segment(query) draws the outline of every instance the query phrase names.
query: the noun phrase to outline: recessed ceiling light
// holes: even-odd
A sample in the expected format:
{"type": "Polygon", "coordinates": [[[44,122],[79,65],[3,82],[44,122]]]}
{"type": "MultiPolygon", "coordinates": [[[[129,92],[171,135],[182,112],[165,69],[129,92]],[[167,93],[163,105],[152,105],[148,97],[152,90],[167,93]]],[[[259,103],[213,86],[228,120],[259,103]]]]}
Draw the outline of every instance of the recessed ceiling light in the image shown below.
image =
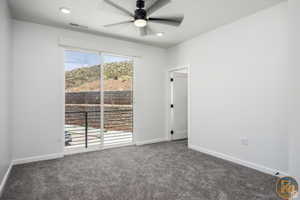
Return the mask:
{"type": "Polygon", "coordinates": [[[70,14],[71,12],[71,10],[70,9],[65,7],[62,7],[58,10],[61,10],[59,11],[65,14],[70,14]]]}
{"type": "Polygon", "coordinates": [[[158,37],[161,37],[165,34],[161,32],[160,32],[156,34],[158,37]]]}

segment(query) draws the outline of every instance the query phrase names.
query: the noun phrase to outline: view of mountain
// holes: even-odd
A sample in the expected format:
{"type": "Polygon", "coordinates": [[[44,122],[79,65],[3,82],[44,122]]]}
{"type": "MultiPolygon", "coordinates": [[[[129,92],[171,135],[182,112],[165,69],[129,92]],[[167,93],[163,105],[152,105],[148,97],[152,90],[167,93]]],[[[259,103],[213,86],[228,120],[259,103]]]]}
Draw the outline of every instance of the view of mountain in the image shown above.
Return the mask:
{"type": "MultiPolygon", "coordinates": [[[[83,67],[71,70],[65,72],[65,86],[66,92],[94,91],[97,91],[101,87],[99,78],[101,73],[100,69],[101,65],[94,66],[88,67],[83,67]]],[[[131,90],[132,86],[133,66],[132,62],[125,61],[125,62],[104,63],[102,66],[104,70],[103,72],[104,78],[104,89],[107,91],[114,91],[131,90]]]]}

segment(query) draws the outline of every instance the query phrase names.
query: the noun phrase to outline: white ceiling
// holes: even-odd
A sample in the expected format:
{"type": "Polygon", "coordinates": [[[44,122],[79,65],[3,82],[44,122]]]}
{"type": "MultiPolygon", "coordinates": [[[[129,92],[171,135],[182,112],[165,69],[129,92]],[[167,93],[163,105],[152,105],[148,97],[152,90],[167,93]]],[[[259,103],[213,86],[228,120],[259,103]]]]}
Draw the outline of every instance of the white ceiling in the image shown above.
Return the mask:
{"type": "MultiPolygon", "coordinates": [[[[184,13],[185,17],[183,24],[178,28],[171,27],[159,24],[150,24],[151,28],[158,32],[163,32],[166,34],[162,37],[152,36],[141,37],[133,25],[124,25],[114,28],[104,28],[103,25],[121,21],[127,20],[128,18],[104,3],[103,0],[9,0],[10,7],[14,18],[20,20],[59,27],[67,28],[71,28],[69,24],[71,22],[86,26],[89,29],[78,29],[81,31],[118,38],[150,44],[162,47],[169,47],[225,24],[229,23],[285,0],[172,0],[171,3],[155,13],[151,16],[159,16],[184,13]],[[72,11],[71,15],[66,15],[59,12],[59,7],[69,7],[72,11]]],[[[112,0],[126,8],[133,11],[135,7],[135,0],[112,0]]],[[[146,4],[152,3],[155,0],[145,0],[146,4]]]]}

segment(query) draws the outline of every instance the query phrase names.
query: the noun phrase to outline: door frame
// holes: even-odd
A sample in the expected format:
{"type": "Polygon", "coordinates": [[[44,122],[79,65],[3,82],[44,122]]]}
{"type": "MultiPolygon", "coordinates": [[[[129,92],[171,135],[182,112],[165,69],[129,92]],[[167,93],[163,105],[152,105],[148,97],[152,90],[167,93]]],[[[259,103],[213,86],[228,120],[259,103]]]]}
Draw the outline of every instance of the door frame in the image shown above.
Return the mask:
{"type": "Polygon", "coordinates": [[[191,112],[190,108],[191,98],[191,81],[190,77],[191,77],[190,69],[190,65],[185,65],[183,66],[171,68],[168,70],[167,71],[167,96],[168,94],[167,101],[167,140],[172,141],[172,136],[170,132],[172,130],[174,121],[174,114],[173,110],[170,106],[173,102],[173,83],[169,80],[174,77],[172,75],[175,71],[187,70],[187,86],[188,84],[187,93],[187,105],[187,130],[188,140],[189,142],[190,134],[190,119],[191,112]]]}
{"type": "MultiPolygon", "coordinates": [[[[106,149],[116,148],[126,146],[131,146],[136,144],[136,140],[134,128],[135,120],[134,122],[135,110],[135,98],[134,94],[135,86],[135,65],[137,57],[136,56],[132,56],[124,55],[118,53],[114,53],[106,51],[92,50],[84,48],[68,46],[64,45],[59,45],[61,53],[61,57],[62,75],[62,86],[63,84],[62,93],[63,98],[62,100],[63,104],[62,105],[63,114],[62,129],[63,127],[62,136],[62,151],[64,155],[69,155],[83,153],[87,152],[100,151],[106,149]],[[105,147],[101,141],[101,145],[97,145],[91,146],[88,148],[82,147],[81,149],[80,147],[76,148],[71,148],[67,150],[65,147],[65,68],[64,64],[65,58],[64,54],[66,50],[75,51],[86,53],[93,53],[98,54],[100,58],[101,63],[103,58],[102,55],[107,55],[118,56],[132,59],[133,63],[133,73],[132,88],[133,92],[132,96],[133,100],[132,102],[133,116],[132,139],[132,142],[127,144],[122,144],[105,147]]],[[[101,105],[104,105],[104,94],[105,93],[101,92],[101,105]]],[[[103,71],[101,68],[101,75],[100,82],[103,82],[103,71]]],[[[101,111],[101,115],[104,120],[104,112],[101,111]]],[[[100,83],[101,85],[101,90],[102,92],[104,85],[100,83]]],[[[102,120],[101,121],[101,128],[104,125],[102,120]]],[[[103,137],[103,134],[100,136],[103,137]]]]}

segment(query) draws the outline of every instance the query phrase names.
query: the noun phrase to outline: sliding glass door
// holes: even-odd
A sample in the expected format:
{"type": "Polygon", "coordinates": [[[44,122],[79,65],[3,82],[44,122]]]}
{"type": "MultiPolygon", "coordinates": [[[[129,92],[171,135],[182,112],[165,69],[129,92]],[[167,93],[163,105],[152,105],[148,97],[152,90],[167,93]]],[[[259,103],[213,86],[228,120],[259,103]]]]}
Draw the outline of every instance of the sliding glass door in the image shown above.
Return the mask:
{"type": "Polygon", "coordinates": [[[133,63],[132,59],[124,57],[98,53],[99,52],[89,52],[74,50],[65,50],[65,60],[64,64],[65,68],[65,127],[64,136],[66,149],[80,149],[84,150],[90,148],[103,148],[122,145],[132,144],[133,140],[133,109],[132,105],[133,99],[133,92],[132,88],[133,78],[133,63]]]}
{"type": "Polygon", "coordinates": [[[133,104],[132,106],[133,98],[133,63],[132,59],[124,57],[118,56],[113,55],[103,54],[102,58],[103,58],[102,72],[103,76],[103,86],[104,84],[103,92],[104,96],[103,97],[104,102],[102,105],[104,113],[103,124],[104,129],[103,138],[103,146],[121,145],[125,144],[132,143],[133,139],[133,104]]]}

